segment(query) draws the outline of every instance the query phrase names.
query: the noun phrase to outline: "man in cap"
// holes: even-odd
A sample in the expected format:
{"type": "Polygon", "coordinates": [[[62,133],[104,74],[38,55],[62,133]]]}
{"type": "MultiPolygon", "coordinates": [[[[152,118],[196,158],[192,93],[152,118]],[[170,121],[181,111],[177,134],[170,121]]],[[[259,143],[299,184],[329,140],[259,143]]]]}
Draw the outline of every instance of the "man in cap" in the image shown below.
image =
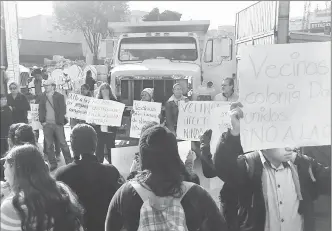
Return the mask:
{"type": "Polygon", "coordinates": [[[56,157],[54,151],[54,136],[60,144],[60,145],[66,164],[72,163],[72,158],[70,152],[69,147],[66,141],[64,130],[64,125],[66,124],[66,120],[65,116],[66,112],[66,105],[65,100],[63,95],[55,91],[56,85],[54,81],[48,78],[44,83],[45,92],[41,95],[39,103],[39,120],[43,127],[44,137],[46,145],[46,153],[51,166],[50,167],[50,171],[54,171],[57,167],[57,162],[56,157]]]}

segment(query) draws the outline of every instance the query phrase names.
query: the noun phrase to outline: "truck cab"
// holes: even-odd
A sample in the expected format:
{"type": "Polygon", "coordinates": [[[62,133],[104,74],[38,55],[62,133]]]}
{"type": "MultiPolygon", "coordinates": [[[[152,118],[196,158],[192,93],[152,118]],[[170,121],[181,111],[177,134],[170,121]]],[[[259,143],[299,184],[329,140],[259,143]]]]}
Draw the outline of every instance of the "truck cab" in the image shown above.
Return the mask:
{"type": "MultiPolygon", "coordinates": [[[[215,82],[218,90],[220,90],[222,77],[231,77],[235,70],[231,63],[232,44],[232,39],[227,35],[211,36],[207,35],[207,30],[209,26],[209,22],[204,21],[200,23],[190,21],[186,22],[181,21],[179,22],[145,22],[138,25],[132,25],[128,32],[122,32],[118,38],[117,45],[114,50],[113,59],[113,67],[110,72],[110,76],[109,81],[119,101],[127,105],[123,115],[122,125],[118,131],[117,139],[124,140],[133,140],[129,138],[130,124],[130,112],[134,100],[140,100],[141,91],[145,88],[154,88],[154,101],[162,103],[164,105],[173,93],[172,88],[175,83],[180,83],[184,91],[184,95],[188,96],[192,100],[197,100],[199,97],[199,89],[209,81],[215,82]]],[[[164,107],[161,112],[164,114],[164,107]]]]}

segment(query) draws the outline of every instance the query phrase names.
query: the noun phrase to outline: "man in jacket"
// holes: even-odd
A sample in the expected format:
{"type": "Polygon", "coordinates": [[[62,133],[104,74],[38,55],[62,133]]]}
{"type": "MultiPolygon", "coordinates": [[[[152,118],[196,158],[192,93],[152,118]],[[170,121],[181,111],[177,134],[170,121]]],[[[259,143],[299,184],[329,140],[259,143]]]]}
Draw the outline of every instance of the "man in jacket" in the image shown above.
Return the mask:
{"type": "Polygon", "coordinates": [[[57,162],[56,157],[54,151],[54,135],[59,142],[66,164],[72,163],[72,158],[70,152],[68,144],[67,144],[64,131],[66,108],[65,100],[63,95],[55,91],[56,84],[53,80],[47,79],[44,84],[45,92],[41,95],[39,103],[39,120],[43,127],[44,137],[46,145],[46,153],[51,166],[50,167],[50,171],[56,170],[57,166],[57,162]]]}
{"type": "MultiPolygon", "coordinates": [[[[224,181],[236,189],[239,197],[238,226],[238,230],[255,231],[284,231],[292,230],[301,231],[310,231],[315,230],[315,227],[313,203],[320,193],[330,195],[331,191],[331,169],[328,167],[324,167],[312,158],[295,152],[290,148],[282,148],[265,150],[253,152],[243,155],[238,155],[243,153],[240,141],[240,120],[243,116],[242,105],[238,103],[233,103],[231,107],[231,115],[232,129],[222,135],[214,157],[214,166],[218,176],[224,181]]],[[[203,144],[204,147],[210,144],[203,144]]]]}

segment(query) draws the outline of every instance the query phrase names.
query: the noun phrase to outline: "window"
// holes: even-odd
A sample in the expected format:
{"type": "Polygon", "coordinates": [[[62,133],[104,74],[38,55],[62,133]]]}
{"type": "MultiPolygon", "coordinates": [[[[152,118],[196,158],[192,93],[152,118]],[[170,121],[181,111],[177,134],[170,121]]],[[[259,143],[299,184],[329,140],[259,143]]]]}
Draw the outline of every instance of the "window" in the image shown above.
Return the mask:
{"type": "Polygon", "coordinates": [[[198,55],[196,41],[194,38],[190,37],[140,37],[136,38],[134,37],[132,38],[125,38],[121,40],[120,45],[120,50],[118,55],[120,61],[142,61],[148,59],[155,59],[162,58],[172,60],[189,61],[193,61],[197,60],[198,55]]]}
{"type": "Polygon", "coordinates": [[[205,51],[204,56],[204,62],[209,63],[207,62],[212,62],[213,60],[213,40],[211,39],[209,40],[208,40],[205,51]]]}

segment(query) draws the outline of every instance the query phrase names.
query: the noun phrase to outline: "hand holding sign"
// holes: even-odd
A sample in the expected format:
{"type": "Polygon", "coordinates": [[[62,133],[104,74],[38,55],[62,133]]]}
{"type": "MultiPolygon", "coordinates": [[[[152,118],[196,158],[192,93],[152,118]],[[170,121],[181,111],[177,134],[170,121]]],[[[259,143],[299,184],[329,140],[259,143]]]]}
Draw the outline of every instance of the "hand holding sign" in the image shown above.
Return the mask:
{"type": "Polygon", "coordinates": [[[232,126],[231,133],[233,136],[239,136],[240,132],[240,119],[243,118],[243,112],[241,108],[244,106],[240,103],[241,102],[231,103],[231,109],[230,113],[231,121],[232,126]]]}

